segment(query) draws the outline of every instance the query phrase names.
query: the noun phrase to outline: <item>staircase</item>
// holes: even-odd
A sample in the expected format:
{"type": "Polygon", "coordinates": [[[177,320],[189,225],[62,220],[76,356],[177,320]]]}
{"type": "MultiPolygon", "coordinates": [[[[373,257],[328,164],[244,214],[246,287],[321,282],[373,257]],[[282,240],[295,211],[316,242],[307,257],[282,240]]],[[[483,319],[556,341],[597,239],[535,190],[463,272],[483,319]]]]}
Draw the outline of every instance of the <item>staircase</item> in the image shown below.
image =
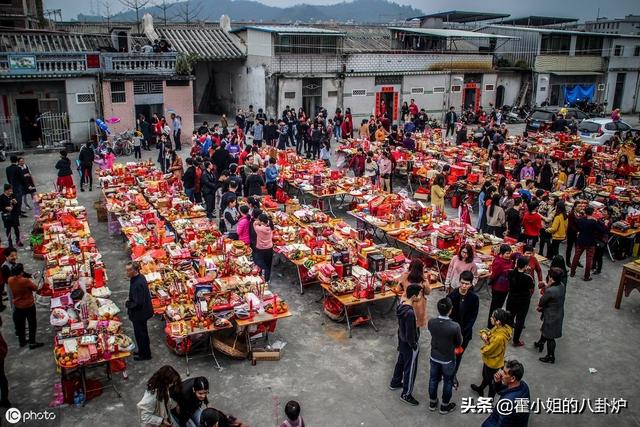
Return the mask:
{"type": "Polygon", "coordinates": [[[531,86],[531,75],[527,73],[522,76],[520,87],[520,90],[518,94],[514,103],[514,107],[520,108],[524,105],[529,94],[531,86]]]}

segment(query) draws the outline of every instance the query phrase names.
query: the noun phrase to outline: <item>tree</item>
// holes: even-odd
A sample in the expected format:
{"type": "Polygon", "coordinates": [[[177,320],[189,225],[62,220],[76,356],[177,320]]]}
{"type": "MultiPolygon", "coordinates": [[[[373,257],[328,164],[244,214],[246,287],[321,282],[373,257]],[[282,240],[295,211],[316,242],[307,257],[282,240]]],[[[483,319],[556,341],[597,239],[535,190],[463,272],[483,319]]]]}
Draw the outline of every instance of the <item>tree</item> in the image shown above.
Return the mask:
{"type": "Polygon", "coordinates": [[[113,15],[111,9],[111,5],[109,1],[103,1],[103,4],[105,12],[104,11],[103,17],[106,18],[106,19],[108,30],[110,30],[111,20],[111,19],[113,15]]]}
{"type": "Polygon", "coordinates": [[[137,32],[140,33],[140,10],[144,8],[151,0],[119,0],[120,3],[127,8],[134,10],[136,14],[136,18],[137,32]]]}
{"type": "Polygon", "coordinates": [[[180,10],[178,14],[181,19],[187,24],[188,24],[202,12],[202,4],[198,4],[194,3],[194,4],[189,0],[181,4],[180,10]]]}
{"type": "Polygon", "coordinates": [[[167,23],[167,10],[174,6],[176,4],[174,3],[168,3],[167,0],[162,0],[162,2],[160,3],[156,3],[155,6],[156,7],[162,12],[162,17],[164,25],[168,24],[167,23]]]}

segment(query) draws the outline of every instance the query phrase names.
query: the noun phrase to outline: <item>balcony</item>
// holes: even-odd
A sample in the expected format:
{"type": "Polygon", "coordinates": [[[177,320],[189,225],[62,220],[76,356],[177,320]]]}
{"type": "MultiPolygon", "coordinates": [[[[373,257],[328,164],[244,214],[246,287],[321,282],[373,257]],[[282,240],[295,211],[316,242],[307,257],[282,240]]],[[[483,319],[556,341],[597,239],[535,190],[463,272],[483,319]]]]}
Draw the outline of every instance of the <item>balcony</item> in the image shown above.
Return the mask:
{"type": "Polygon", "coordinates": [[[177,53],[148,54],[134,53],[109,53],[91,52],[89,53],[0,53],[0,77],[10,77],[14,78],[43,76],[42,77],[97,74],[99,72],[130,75],[134,74],[159,75],[175,75],[177,53]]]}
{"type": "Polygon", "coordinates": [[[114,74],[147,74],[170,75],[175,74],[177,53],[171,52],[166,53],[102,53],[101,58],[104,72],[114,74]]]}
{"type": "Polygon", "coordinates": [[[89,74],[98,72],[99,68],[91,69],[87,67],[87,54],[81,53],[74,54],[52,53],[18,53],[14,54],[0,53],[0,76],[50,75],[89,74]]]}
{"type": "Polygon", "coordinates": [[[608,67],[609,71],[637,71],[640,67],[640,56],[630,56],[626,57],[616,56],[610,56],[609,59],[609,65],[608,67]]]}
{"type": "Polygon", "coordinates": [[[537,72],[551,72],[555,71],[566,72],[604,72],[604,59],[600,56],[571,56],[549,55],[538,55],[535,60],[534,69],[537,72]]]}

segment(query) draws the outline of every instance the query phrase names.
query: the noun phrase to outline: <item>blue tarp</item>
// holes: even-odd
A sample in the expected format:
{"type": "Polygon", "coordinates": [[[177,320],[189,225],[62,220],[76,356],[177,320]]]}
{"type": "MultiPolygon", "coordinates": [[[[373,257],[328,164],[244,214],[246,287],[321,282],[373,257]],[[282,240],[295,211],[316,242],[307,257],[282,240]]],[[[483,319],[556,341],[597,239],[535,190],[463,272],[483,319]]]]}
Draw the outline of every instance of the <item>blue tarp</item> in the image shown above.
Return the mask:
{"type": "Polygon", "coordinates": [[[567,104],[572,104],[576,102],[582,100],[587,99],[592,103],[595,90],[595,84],[587,85],[564,86],[564,102],[567,104]]]}

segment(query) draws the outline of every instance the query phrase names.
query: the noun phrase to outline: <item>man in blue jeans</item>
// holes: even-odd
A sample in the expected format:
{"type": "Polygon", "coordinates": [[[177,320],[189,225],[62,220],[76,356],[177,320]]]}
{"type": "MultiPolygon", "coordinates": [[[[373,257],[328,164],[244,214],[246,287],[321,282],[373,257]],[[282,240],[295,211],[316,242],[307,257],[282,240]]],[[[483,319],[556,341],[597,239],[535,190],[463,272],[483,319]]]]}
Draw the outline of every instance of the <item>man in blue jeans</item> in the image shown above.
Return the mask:
{"type": "Polygon", "coordinates": [[[463,341],[460,325],[449,318],[452,310],[452,301],[448,298],[439,299],[437,306],[439,314],[437,318],[430,319],[428,323],[428,329],[431,335],[430,375],[429,382],[430,411],[435,411],[438,406],[437,392],[440,381],[443,380],[442,402],[439,409],[440,414],[446,414],[452,412],[457,404],[450,402],[452,394],[453,383],[455,375],[456,362],[455,357],[455,348],[461,345],[463,341]]]}

